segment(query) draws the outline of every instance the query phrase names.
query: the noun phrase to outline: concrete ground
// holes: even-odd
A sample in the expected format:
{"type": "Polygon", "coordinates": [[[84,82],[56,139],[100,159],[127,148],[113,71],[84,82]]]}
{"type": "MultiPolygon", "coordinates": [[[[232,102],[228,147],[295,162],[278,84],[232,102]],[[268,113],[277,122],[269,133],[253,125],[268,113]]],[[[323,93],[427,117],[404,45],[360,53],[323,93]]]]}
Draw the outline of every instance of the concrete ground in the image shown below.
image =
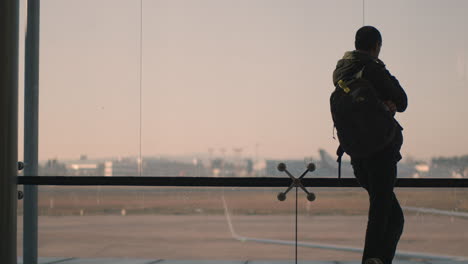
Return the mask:
{"type": "MultiPolygon", "coordinates": [[[[157,264],[229,264],[294,264],[295,260],[285,260],[281,261],[267,260],[174,260],[152,259],[127,259],[105,258],[100,259],[80,258],[39,258],[38,264],[157,264]]],[[[467,262],[447,261],[394,261],[393,264],[461,264],[467,262]]],[[[299,264],[361,264],[357,261],[298,261],[299,264]]],[[[18,264],[23,264],[22,259],[18,258],[18,264]]]]}
{"type": "MultiPolygon", "coordinates": [[[[295,251],[293,246],[237,240],[231,233],[225,215],[202,215],[182,215],[88,216],[43,216],[39,218],[39,256],[88,259],[104,259],[108,258],[129,259],[178,259],[201,260],[211,259],[218,260],[287,260],[294,259],[295,251]]],[[[468,234],[466,230],[468,219],[444,217],[446,216],[406,214],[406,229],[399,246],[398,250],[448,256],[458,256],[467,257],[468,234]]],[[[298,237],[299,242],[324,244],[358,248],[362,247],[365,230],[366,216],[299,216],[298,237]]],[[[294,241],[294,217],[287,215],[268,216],[256,215],[251,216],[239,215],[231,215],[232,223],[237,235],[252,238],[290,241],[294,241]]],[[[360,253],[315,248],[299,247],[298,252],[299,259],[317,261],[356,261],[360,259],[360,253]]],[[[22,241],[22,226],[19,222],[18,255],[22,255],[21,247],[22,241]]]]}

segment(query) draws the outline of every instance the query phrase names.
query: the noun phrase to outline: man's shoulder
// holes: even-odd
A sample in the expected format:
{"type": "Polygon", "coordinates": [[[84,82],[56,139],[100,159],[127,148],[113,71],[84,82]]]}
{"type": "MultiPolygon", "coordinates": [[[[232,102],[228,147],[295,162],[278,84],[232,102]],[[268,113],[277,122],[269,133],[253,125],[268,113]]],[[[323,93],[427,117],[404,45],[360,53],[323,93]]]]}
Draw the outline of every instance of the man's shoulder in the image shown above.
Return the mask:
{"type": "Polygon", "coordinates": [[[343,69],[356,68],[361,68],[364,66],[374,70],[381,69],[385,69],[385,64],[381,60],[370,55],[356,50],[354,51],[347,51],[342,58],[338,60],[337,64],[336,69],[345,68],[343,69]]]}
{"type": "Polygon", "coordinates": [[[368,53],[362,51],[356,50],[352,50],[354,51],[346,51],[341,60],[346,60],[358,62],[371,63],[375,63],[380,65],[384,65],[384,63],[379,59],[373,56],[368,53]]]}

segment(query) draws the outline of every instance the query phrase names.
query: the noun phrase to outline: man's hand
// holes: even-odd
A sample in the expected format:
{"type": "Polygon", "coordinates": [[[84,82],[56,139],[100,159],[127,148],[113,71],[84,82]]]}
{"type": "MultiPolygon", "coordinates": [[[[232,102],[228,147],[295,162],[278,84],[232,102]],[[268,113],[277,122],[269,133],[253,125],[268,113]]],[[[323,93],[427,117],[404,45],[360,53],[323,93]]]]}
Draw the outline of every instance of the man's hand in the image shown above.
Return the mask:
{"type": "Polygon", "coordinates": [[[397,110],[397,107],[395,103],[389,100],[388,101],[384,101],[384,103],[393,114],[395,114],[397,110]]]}

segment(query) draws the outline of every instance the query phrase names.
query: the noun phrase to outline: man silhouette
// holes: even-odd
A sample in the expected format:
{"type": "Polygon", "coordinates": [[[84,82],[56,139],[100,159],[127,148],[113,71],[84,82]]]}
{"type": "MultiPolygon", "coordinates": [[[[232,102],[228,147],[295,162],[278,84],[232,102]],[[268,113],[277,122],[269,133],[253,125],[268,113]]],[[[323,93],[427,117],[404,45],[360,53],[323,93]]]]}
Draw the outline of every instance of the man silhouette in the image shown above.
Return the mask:
{"type": "MultiPolygon", "coordinates": [[[[403,141],[402,128],[395,119],[397,126],[395,135],[391,141],[383,150],[364,158],[351,156],[351,161],[355,175],[361,186],[367,190],[370,202],[364,250],[362,264],[391,264],[394,257],[398,242],[403,231],[404,221],[403,212],[393,191],[397,176],[397,162],[401,160],[400,149],[403,141]]],[[[355,50],[346,52],[343,58],[339,60],[333,75],[333,81],[336,87],[339,80],[345,76],[356,73],[364,68],[361,77],[370,81],[378,97],[393,115],[397,112],[404,112],[407,106],[407,96],[397,79],[389,73],[382,61],[378,59],[382,45],[382,38],[380,32],[372,26],[364,26],[357,31],[355,38],[355,50]]]]}

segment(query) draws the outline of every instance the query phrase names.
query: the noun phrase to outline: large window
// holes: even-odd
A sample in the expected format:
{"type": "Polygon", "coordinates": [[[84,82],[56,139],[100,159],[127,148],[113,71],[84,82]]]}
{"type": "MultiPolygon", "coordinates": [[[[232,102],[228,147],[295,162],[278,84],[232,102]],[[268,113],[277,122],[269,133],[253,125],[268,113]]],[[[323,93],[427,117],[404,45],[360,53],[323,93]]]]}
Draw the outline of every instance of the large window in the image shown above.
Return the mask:
{"type": "MultiPolygon", "coordinates": [[[[468,174],[468,141],[465,100],[468,96],[468,37],[465,33],[467,1],[391,1],[335,0],[331,1],[281,0],[158,0],[154,1],[96,0],[47,0],[41,2],[39,110],[39,176],[127,176],[286,177],[275,169],[279,162],[286,162],[291,172],[298,176],[310,161],[318,165],[311,177],[337,177],[335,152],[338,142],[333,139],[333,126],[329,109],[329,97],[333,89],[331,73],[346,50],[354,50],[354,33],[364,24],[375,25],[383,34],[383,45],[380,57],[406,90],[409,100],[408,110],[396,116],[404,128],[403,160],[399,164],[399,178],[466,178],[468,174]]],[[[39,256],[51,261],[75,257],[86,258],[197,259],[285,260],[294,258],[294,194],[290,193],[285,203],[275,200],[280,188],[225,188],[41,186],[39,190],[39,256]]],[[[317,190],[317,201],[309,204],[302,193],[299,197],[299,257],[305,260],[357,260],[361,254],[354,249],[362,247],[367,209],[366,194],[358,188],[326,188],[317,190]]],[[[397,189],[407,216],[407,228],[399,248],[413,257],[428,254],[444,257],[468,256],[464,251],[468,238],[464,232],[468,210],[466,189],[421,189],[397,189]]],[[[345,159],[342,171],[345,178],[354,177],[349,161],[345,159]]],[[[20,220],[18,244],[22,242],[22,224],[20,220]]],[[[18,215],[24,212],[20,201],[18,215]]]]}

